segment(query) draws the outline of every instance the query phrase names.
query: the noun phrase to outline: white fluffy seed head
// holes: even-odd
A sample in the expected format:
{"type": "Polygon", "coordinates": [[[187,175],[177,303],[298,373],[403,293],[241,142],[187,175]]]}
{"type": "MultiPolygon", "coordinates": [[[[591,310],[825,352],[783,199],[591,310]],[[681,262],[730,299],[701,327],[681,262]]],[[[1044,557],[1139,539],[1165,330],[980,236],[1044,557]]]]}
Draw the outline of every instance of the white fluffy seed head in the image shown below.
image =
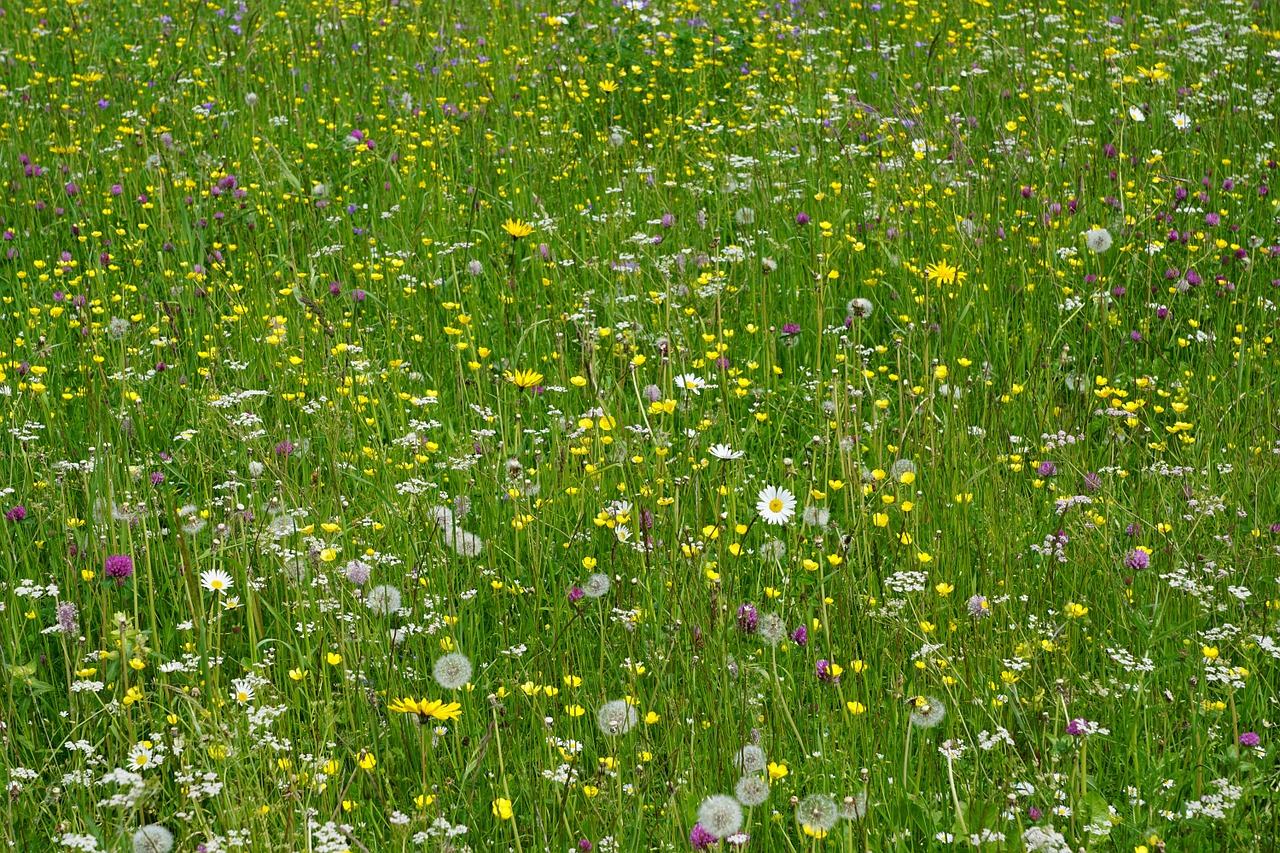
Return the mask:
{"type": "Polygon", "coordinates": [[[470,682],[473,671],[472,664],[465,655],[456,652],[445,655],[436,661],[433,668],[433,677],[442,688],[450,690],[460,689],[470,682]]]}
{"type": "Polygon", "coordinates": [[[766,802],[770,793],[770,787],[768,782],[764,777],[757,775],[748,775],[741,778],[735,787],[735,796],[742,805],[749,807],[759,806],[766,802]]]}
{"type": "Polygon", "coordinates": [[[699,807],[698,822],[706,832],[719,839],[734,834],[742,825],[743,815],[741,807],[734,798],[723,794],[708,796],[699,807]]]}
{"type": "Polygon", "coordinates": [[[397,612],[401,608],[402,600],[400,591],[394,586],[388,585],[379,585],[370,590],[365,599],[366,606],[375,613],[379,615],[385,615],[397,612]]]}
{"type": "Polygon", "coordinates": [[[602,573],[596,573],[591,575],[583,585],[583,590],[586,597],[591,598],[599,598],[608,593],[610,586],[610,580],[608,576],[602,573]]]}
{"type": "Polygon", "coordinates": [[[751,774],[763,772],[767,765],[767,759],[764,750],[755,744],[748,744],[738,751],[734,759],[734,766],[741,774],[751,774]]]}
{"type": "Polygon", "coordinates": [[[624,700],[614,700],[604,704],[599,710],[597,716],[598,725],[603,733],[610,736],[625,734],[638,722],[638,711],[624,700]]]}
{"type": "Polygon", "coordinates": [[[815,831],[827,832],[834,826],[838,818],[838,811],[836,803],[830,796],[823,794],[811,794],[798,804],[796,814],[801,825],[815,831]]]}
{"type": "Polygon", "coordinates": [[[148,824],[137,830],[132,837],[133,853],[168,853],[174,848],[174,835],[163,826],[156,824],[148,824]]]}

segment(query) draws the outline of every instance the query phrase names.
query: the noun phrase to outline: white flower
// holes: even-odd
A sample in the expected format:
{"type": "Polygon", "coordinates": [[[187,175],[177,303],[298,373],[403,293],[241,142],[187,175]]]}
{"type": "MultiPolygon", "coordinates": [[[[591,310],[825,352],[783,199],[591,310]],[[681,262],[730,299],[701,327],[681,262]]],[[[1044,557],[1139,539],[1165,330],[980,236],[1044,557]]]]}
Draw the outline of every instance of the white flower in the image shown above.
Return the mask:
{"type": "Polygon", "coordinates": [[[790,521],[794,514],[797,502],[793,494],[786,490],[772,486],[767,486],[758,493],[757,509],[764,521],[772,525],[783,525],[790,521]]]}
{"type": "Polygon", "coordinates": [[[754,744],[746,744],[736,755],[734,761],[734,767],[744,774],[750,774],[763,772],[767,765],[766,754],[762,748],[754,744]]]}
{"type": "Polygon", "coordinates": [[[231,696],[232,700],[242,705],[247,704],[253,700],[255,696],[255,692],[253,684],[247,679],[236,679],[232,681],[232,687],[231,696]]]}
{"type": "Polygon", "coordinates": [[[200,578],[202,586],[207,590],[221,594],[226,591],[231,587],[233,579],[226,571],[219,569],[209,569],[202,573],[200,578]]]}
{"type": "Polygon", "coordinates": [[[717,459],[724,460],[733,460],[741,458],[745,453],[742,451],[735,451],[729,445],[723,444],[715,444],[709,450],[710,455],[717,459]]]}
{"type": "Polygon", "coordinates": [[[1190,117],[1186,114],[1182,112],[1172,114],[1171,119],[1176,129],[1180,131],[1185,131],[1190,129],[1192,125],[1190,117]]]}
{"type": "Polygon", "coordinates": [[[151,741],[143,741],[136,744],[131,748],[127,765],[133,771],[140,771],[154,768],[162,762],[162,757],[156,754],[151,741]]]}
{"type": "Polygon", "coordinates": [[[1145,116],[1141,109],[1135,105],[1129,108],[1129,114],[1132,120],[1136,122],[1141,122],[1145,121],[1145,116]]]}
{"type": "Polygon", "coordinates": [[[681,374],[674,378],[673,383],[678,387],[686,391],[690,391],[696,394],[700,394],[701,389],[705,387],[706,383],[704,379],[693,374],[681,374]]]}

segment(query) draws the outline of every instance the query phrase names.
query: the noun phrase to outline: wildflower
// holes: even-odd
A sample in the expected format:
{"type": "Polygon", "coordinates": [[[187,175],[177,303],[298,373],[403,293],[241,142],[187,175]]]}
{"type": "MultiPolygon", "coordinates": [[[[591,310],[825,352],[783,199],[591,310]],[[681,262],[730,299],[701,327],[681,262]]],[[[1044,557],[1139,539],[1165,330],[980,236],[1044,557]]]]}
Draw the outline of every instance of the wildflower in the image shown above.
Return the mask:
{"type": "Polygon", "coordinates": [[[582,589],[585,596],[589,598],[596,599],[600,598],[607,594],[610,588],[610,580],[607,574],[599,573],[594,573],[589,576],[582,589]]]}
{"type": "Polygon", "coordinates": [[[778,763],[770,762],[767,766],[767,773],[770,781],[775,781],[783,778],[787,776],[789,772],[788,767],[783,763],[778,763]]]}
{"type": "Polygon", "coordinates": [[[369,564],[357,559],[347,562],[345,569],[345,575],[349,582],[357,586],[361,586],[369,580],[372,572],[372,568],[369,564]]]}
{"type": "Polygon", "coordinates": [[[759,492],[756,507],[762,518],[767,524],[776,525],[783,525],[789,522],[794,514],[797,501],[793,494],[787,490],[772,486],[767,486],[759,492]]]}
{"type": "Polygon", "coordinates": [[[245,705],[252,701],[255,696],[255,690],[252,682],[248,679],[234,679],[232,683],[231,699],[239,705],[245,705]]]}
{"type": "Polygon", "coordinates": [[[862,820],[867,812],[867,796],[865,792],[859,792],[858,794],[844,797],[838,808],[839,816],[845,820],[856,821],[862,820]]]}
{"type": "Polygon", "coordinates": [[[435,662],[433,669],[433,677],[442,688],[450,690],[456,690],[462,688],[470,681],[472,674],[472,666],[469,660],[465,655],[455,652],[442,657],[435,662]]]}
{"type": "Polygon", "coordinates": [[[763,772],[767,766],[766,754],[762,748],[754,744],[747,744],[735,754],[733,765],[737,770],[745,775],[763,772]]]}
{"type": "Polygon", "coordinates": [[[762,776],[753,774],[742,777],[735,786],[735,796],[739,803],[750,808],[764,804],[768,799],[770,792],[770,786],[767,780],[762,776]]]}
{"type": "Polygon", "coordinates": [[[513,809],[511,800],[504,798],[497,798],[492,802],[491,809],[494,816],[503,821],[510,820],[513,816],[513,809]]]}
{"type": "Polygon", "coordinates": [[[387,585],[379,585],[370,590],[365,599],[366,606],[376,614],[385,615],[397,612],[401,607],[401,593],[395,586],[387,585]]]}
{"type": "Polygon", "coordinates": [[[700,851],[705,850],[718,841],[717,837],[706,830],[699,824],[695,824],[690,833],[690,844],[695,851],[700,851]]]}
{"type": "Polygon", "coordinates": [[[6,521],[15,522],[19,522],[26,518],[27,512],[25,506],[17,505],[8,510],[5,514],[6,521]]]}
{"type": "Polygon", "coordinates": [[[985,596],[975,594],[968,599],[967,606],[967,610],[970,616],[978,619],[985,618],[991,615],[989,602],[985,596]]]}
{"type": "Polygon", "coordinates": [[[615,736],[627,733],[638,722],[638,712],[626,700],[613,700],[600,707],[597,714],[597,721],[600,729],[606,735],[615,736]]]}
{"type": "Polygon", "coordinates": [[[910,722],[913,726],[926,729],[935,727],[943,720],[946,711],[945,706],[939,699],[930,696],[921,695],[910,698],[907,703],[911,706],[910,722]]]}
{"type": "Polygon", "coordinates": [[[78,613],[77,606],[72,602],[64,601],[58,603],[55,610],[56,625],[59,631],[65,634],[74,635],[79,632],[78,613]]]}
{"type": "Polygon", "coordinates": [[[744,603],[738,608],[737,617],[737,624],[740,631],[747,634],[751,634],[755,632],[758,624],[758,614],[756,609],[752,604],[744,603]]]}
{"type": "Polygon", "coordinates": [[[868,299],[859,297],[853,299],[848,302],[846,307],[848,316],[855,319],[866,319],[871,316],[874,310],[873,303],[868,299]]]}
{"type": "Polygon", "coordinates": [[[408,697],[393,700],[388,706],[388,710],[398,713],[413,714],[421,724],[431,720],[446,721],[456,720],[461,717],[461,705],[456,702],[445,702],[441,700],[415,700],[408,697]]]}
{"type": "Polygon", "coordinates": [[[508,373],[506,378],[522,390],[526,390],[540,384],[545,376],[531,369],[525,370],[517,370],[514,374],[508,373]]]}
{"type": "Polygon", "coordinates": [[[1240,735],[1239,742],[1242,745],[1250,747],[1257,747],[1260,743],[1260,737],[1257,733],[1250,731],[1240,735]]]}
{"type": "Polygon", "coordinates": [[[528,236],[534,232],[533,227],[519,219],[508,219],[501,226],[504,231],[511,236],[514,241],[528,236]]]}
{"type": "Polygon", "coordinates": [[[200,579],[202,585],[206,590],[221,594],[228,590],[232,583],[232,578],[226,571],[219,569],[210,569],[201,573],[200,579]]]}
{"type": "Polygon", "coordinates": [[[817,837],[822,837],[833,828],[839,816],[838,808],[833,798],[824,794],[811,794],[802,800],[797,807],[796,816],[798,821],[807,834],[817,837]]]}
{"type": "Polygon", "coordinates": [[[1125,557],[1124,564],[1127,568],[1134,571],[1144,569],[1148,567],[1150,562],[1150,556],[1146,551],[1140,548],[1136,548],[1129,551],[1125,557]]]}
{"type": "Polygon", "coordinates": [[[808,631],[805,625],[801,625],[791,632],[790,637],[793,642],[802,647],[807,645],[807,637],[808,631]]]}
{"type": "Polygon", "coordinates": [[[743,816],[740,804],[732,797],[722,794],[706,797],[700,807],[698,813],[698,823],[710,834],[718,838],[723,838],[736,832],[741,827],[743,816]]]}
{"type": "Polygon", "coordinates": [[[1086,245],[1090,251],[1096,254],[1100,254],[1106,252],[1112,245],[1112,237],[1108,230],[1104,228],[1094,228],[1087,231],[1085,234],[1086,245]]]}
{"type": "Polygon", "coordinates": [[[174,835],[164,827],[158,824],[148,824],[138,829],[132,836],[133,853],[168,853],[174,848],[174,835]]]}
{"type": "Polygon", "coordinates": [[[715,458],[724,461],[740,459],[745,453],[741,451],[734,451],[729,445],[723,444],[715,444],[708,450],[709,454],[715,458]]]}
{"type": "Polygon", "coordinates": [[[940,284],[949,285],[959,282],[963,282],[967,275],[944,259],[934,263],[926,265],[926,275],[929,280],[940,284]]]}
{"type": "Polygon", "coordinates": [[[118,585],[122,583],[135,572],[132,558],[127,555],[111,555],[104,560],[104,576],[114,579],[118,585]]]}
{"type": "Polygon", "coordinates": [[[760,618],[757,627],[757,631],[760,637],[771,646],[777,646],[786,636],[786,624],[777,614],[769,613],[760,618]]]}
{"type": "Polygon", "coordinates": [[[673,379],[673,383],[676,387],[699,396],[701,390],[706,387],[706,381],[700,377],[693,374],[682,374],[677,376],[673,379]]]}

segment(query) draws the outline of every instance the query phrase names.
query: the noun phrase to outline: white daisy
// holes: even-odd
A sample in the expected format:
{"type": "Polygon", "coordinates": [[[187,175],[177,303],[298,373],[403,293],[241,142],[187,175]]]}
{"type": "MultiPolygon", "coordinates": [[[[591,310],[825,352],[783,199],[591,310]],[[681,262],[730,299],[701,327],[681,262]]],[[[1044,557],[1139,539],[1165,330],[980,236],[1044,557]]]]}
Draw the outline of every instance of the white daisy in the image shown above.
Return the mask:
{"type": "Polygon", "coordinates": [[[1176,129],[1180,131],[1185,131],[1190,129],[1192,125],[1190,117],[1186,114],[1182,112],[1172,114],[1171,119],[1176,129]]]}
{"type": "Polygon", "coordinates": [[[1142,110],[1138,106],[1134,105],[1129,108],[1129,114],[1132,120],[1136,122],[1141,122],[1145,121],[1145,116],[1142,110]]]}
{"type": "Polygon", "coordinates": [[[683,374],[675,376],[673,382],[676,386],[686,391],[690,391],[696,394],[700,394],[701,389],[705,387],[706,383],[704,379],[693,374],[683,374]]]}
{"type": "Polygon", "coordinates": [[[764,521],[772,525],[783,525],[790,521],[794,514],[797,503],[795,496],[787,490],[772,486],[767,486],[758,493],[757,509],[764,521]]]}
{"type": "Polygon", "coordinates": [[[220,569],[211,569],[201,573],[201,584],[206,590],[221,594],[226,591],[231,587],[233,580],[231,576],[225,571],[220,569]]]}
{"type": "Polygon", "coordinates": [[[740,458],[744,455],[744,451],[736,451],[726,444],[715,444],[709,450],[710,455],[717,459],[724,460],[735,460],[740,458]]]}

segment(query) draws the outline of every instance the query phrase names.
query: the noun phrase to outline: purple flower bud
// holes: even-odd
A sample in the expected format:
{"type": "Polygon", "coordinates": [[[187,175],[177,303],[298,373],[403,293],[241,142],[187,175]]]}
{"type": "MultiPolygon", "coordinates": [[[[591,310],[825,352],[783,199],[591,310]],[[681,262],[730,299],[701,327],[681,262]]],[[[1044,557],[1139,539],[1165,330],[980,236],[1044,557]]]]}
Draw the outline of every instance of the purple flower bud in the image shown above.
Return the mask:
{"type": "Polygon", "coordinates": [[[790,635],[790,637],[797,645],[802,647],[807,645],[807,628],[803,625],[799,625],[790,635]]]}
{"type": "Polygon", "coordinates": [[[104,562],[104,574],[108,577],[114,579],[118,585],[122,583],[135,572],[132,558],[127,555],[113,555],[107,557],[104,562]]]}

